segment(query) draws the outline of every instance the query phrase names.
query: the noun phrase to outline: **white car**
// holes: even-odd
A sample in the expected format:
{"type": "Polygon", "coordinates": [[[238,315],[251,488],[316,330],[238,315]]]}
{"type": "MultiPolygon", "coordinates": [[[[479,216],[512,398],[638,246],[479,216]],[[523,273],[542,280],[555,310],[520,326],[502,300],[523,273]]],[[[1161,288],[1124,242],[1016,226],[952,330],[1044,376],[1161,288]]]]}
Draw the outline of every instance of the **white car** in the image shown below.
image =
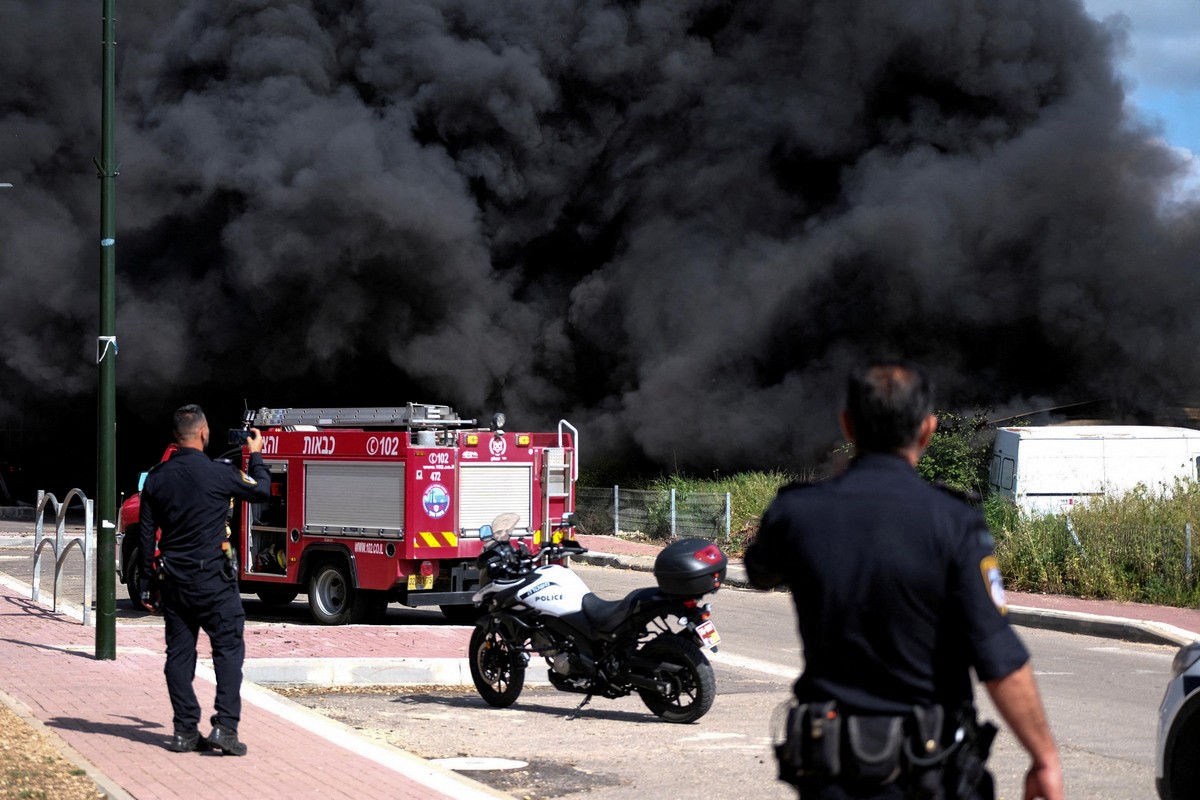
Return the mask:
{"type": "Polygon", "coordinates": [[[1161,800],[1179,800],[1195,797],[1200,789],[1200,641],[1181,647],[1172,662],[1172,677],[1160,706],[1156,758],[1156,787],[1161,800]]]}

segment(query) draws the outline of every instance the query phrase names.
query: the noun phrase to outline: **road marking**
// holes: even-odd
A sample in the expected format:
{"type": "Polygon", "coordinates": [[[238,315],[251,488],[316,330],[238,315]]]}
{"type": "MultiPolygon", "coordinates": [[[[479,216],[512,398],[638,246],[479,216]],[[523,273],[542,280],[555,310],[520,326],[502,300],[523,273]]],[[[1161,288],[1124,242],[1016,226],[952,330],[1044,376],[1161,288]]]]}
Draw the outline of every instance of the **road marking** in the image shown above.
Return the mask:
{"type": "Polygon", "coordinates": [[[787,679],[795,679],[799,674],[799,665],[791,666],[786,666],[758,659],[750,658],[719,651],[715,653],[711,652],[707,653],[709,660],[728,666],[749,670],[787,679]]]}

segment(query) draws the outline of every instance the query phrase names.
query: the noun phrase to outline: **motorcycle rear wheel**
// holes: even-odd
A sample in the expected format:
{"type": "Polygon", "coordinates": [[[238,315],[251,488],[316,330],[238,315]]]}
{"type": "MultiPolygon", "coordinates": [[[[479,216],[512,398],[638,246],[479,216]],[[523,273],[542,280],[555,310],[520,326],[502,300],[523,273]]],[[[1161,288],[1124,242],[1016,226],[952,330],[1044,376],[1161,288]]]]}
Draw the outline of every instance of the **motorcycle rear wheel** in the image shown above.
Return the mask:
{"type": "Polygon", "coordinates": [[[478,693],[488,705],[498,708],[510,707],[517,699],[522,691],[525,678],[525,664],[521,653],[510,648],[495,631],[476,628],[471,635],[468,654],[470,672],[478,693]]]}
{"type": "Polygon", "coordinates": [[[651,712],[667,722],[686,724],[698,720],[710,710],[715,697],[715,675],[711,665],[696,645],[676,635],[664,634],[654,639],[643,647],[641,653],[646,658],[656,658],[664,665],[671,665],[679,669],[656,669],[656,677],[666,681],[671,689],[665,694],[649,689],[639,689],[638,693],[651,712]]]}

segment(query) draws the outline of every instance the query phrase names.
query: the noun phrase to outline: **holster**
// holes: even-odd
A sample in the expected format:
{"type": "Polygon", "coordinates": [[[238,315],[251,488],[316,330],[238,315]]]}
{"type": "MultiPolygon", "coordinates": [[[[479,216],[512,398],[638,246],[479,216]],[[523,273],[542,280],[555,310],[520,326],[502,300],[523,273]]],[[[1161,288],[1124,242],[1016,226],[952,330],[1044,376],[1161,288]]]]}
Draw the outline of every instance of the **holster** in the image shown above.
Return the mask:
{"type": "Polygon", "coordinates": [[[224,579],[228,582],[236,581],[237,577],[237,550],[231,543],[228,556],[223,558],[223,562],[221,566],[221,573],[224,579]]]}
{"type": "Polygon", "coordinates": [[[978,723],[973,706],[966,706],[958,711],[956,717],[958,724],[956,735],[958,746],[947,765],[946,786],[948,792],[954,792],[950,796],[956,798],[971,798],[975,800],[994,800],[994,785],[992,777],[986,768],[986,761],[999,728],[990,722],[978,723]]]}

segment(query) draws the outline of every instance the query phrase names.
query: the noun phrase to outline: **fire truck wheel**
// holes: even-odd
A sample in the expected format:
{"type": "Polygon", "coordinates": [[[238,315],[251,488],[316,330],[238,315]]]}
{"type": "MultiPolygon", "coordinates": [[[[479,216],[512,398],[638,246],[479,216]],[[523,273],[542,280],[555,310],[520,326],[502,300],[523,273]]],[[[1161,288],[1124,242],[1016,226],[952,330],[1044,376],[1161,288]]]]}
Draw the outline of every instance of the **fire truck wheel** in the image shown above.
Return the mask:
{"type": "Polygon", "coordinates": [[[338,625],[361,621],[366,610],[365,595],[354,588],[348,569],[342,562],[326,562],[315,569],[309,583],[308,599],[311,613],[318,623],[328,625],[338,625]]]}
{"type": "MultiPolygon", "coordinates": [[[[128,553],[128,559],[123,559],[125,583],[129,597],[136,610],[142,610],[139,584],[141,572],[141,562],[140,547],[134,546],[128,553]]],[[[137,535],[136,529],[132,528],[126,531],[126,536],[137,535]]]]}
{"type": "Polygon", "coordinates": [[[460,625],[473,625],[484,614],[483,610],[471,604],[462,604],[460,605],[441,605],[440,609],[449,623],[460,625]]]}
{"type": "Polygon", "coordinates": [[[288,586],[271,586],[273,587],[259,589],[256,593],[260,601],[265,605],[273,607],[279,607],[288,605],[297,597],[299,593],[298,589],[288,586]]]}
{"type": "Polygon", "coordinates": [[[522,691],[525,677],[525,664],[522,653],[518,650],[512,650],[496,632],[475,628],[470,639],[468,653],[469,668],[476,688],[483,700],[492,707],[503,708],[510,706],[515,702],[522,691]]]}

